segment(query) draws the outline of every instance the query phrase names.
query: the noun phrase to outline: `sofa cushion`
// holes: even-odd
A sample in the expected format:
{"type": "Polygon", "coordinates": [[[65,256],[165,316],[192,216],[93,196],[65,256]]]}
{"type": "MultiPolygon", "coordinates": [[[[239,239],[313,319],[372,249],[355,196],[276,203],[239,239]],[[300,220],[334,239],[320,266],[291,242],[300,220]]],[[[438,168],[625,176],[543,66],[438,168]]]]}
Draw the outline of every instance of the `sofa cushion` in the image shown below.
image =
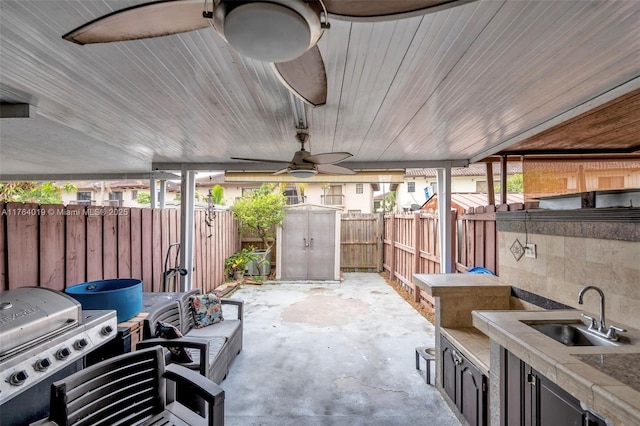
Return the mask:
{"type": "Polygon", "coordinates": [[[215,324],[215,326],[196,329],[191,329],[186,335],[190,337],[202,338],[207,339],[215,337],[224,337],[230,339],[242,326],[242,321],[235,319],[228,319],[223,322],[215,324]]]}
{"type": "Polygon", "coordinates": [[[202,294],[191,296],[190,299],[191,311],[193,316],[195,328],[200,328],[215,324],[224,320],[222,312],[222,305],[219,296],[215,293],[210,293],[206,294],[202,294]]]}
{"type": "MultiPolygon", "coordinates": [[[[156,325],[155,336],[160,338],[169,339],[174,339],[183,337],[182,333],[177,328],[171,324],[160,321],[157,321],[156,325]]],[[[177,363],[189,363],[194,361],[188,349],[177,347],[167,347],[171,353],[171,360],[177,363]]]]}
{"type": "MultiPolygon", "coordinates": [[[[221,351],[227,340],[226,338],[222,337],[217,337],[208,339],[209,356],[209,361],[212,365],[214,363],[221,351]]],[[[200,351],[193,351],[192,358],[193,358],[193,362],[186,364],[181,364],[188,368],[197,370],[199,368],[200,360],[200,351]]]]}

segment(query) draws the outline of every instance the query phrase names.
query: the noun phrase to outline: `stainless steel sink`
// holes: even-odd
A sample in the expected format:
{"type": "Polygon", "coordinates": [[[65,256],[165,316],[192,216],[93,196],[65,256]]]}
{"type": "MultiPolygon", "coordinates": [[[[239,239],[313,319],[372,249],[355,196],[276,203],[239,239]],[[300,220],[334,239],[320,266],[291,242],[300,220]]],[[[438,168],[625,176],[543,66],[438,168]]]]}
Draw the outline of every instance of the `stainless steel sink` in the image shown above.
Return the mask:
{"type": "Polygon", "coordinates": [[[619,346],[621,342],[616,342],[597,335],[590,332],[587,327],[581,321],[567,322],[524,321],[522,321],[526,324],[547,336],[567,346],[619,346]]]}

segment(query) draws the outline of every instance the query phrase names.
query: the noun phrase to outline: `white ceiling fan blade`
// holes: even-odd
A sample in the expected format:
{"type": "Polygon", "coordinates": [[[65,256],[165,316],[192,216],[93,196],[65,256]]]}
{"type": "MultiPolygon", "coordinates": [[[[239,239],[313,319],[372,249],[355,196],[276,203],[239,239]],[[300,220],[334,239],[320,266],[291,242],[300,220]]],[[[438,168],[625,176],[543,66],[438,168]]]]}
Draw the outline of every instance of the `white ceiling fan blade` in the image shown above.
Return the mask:
{"type": "Polygon", "coordinates": [[[358,21],[379,21],[400,19],[400,18],[420,15],[434,12],[471,2],[476,0],[397,0],[393,1],[387,0],[323,0],[329,14],[334,18],[343,20],[358,21]]]}
{"type": "Polygon", "coordinates": [[[273,163],[286,164],[290,163],[290,161],[278,160],[260,159],[248,158],[235,157],[231,157],[231,159],[236,160],[251,161],[258,162],[273,163]]]}
{"type": "Polygon", "coordinates": [[[348,175],[353,175],[357,173],[352,170],[345,167],[340,166],[333,164],[319,164],[315,167],[319,173],[327,174],[348,175]]]}
{"type": "Polygon", "coordinates": [[[210,21],[202,17],[203,5],[203,0],[169,0],[142,4],[119,10],[96,19],[79,27],[63,36],[64,39],[80,44],[101,43],[149,38],[175,34],[210,27],[210,21]]]}
{"type": "Polygon", "coordinates": [[[330,153],[325,153],[307,156],[303,161],[317,164],[332,164],[340,162],[352,156],[352,154],[345,152],[328,152],[330,153]]]}
{"type": "Polygon", "coordinates": [[[314,46],[301,56],[293,60],[286,62],[280,62],[272,64],[276,74],[283,84],[299,98],[313,106],[318,106],[326,104],[327,90],[327,79],[323,59],[317,46],[314,46]]]}

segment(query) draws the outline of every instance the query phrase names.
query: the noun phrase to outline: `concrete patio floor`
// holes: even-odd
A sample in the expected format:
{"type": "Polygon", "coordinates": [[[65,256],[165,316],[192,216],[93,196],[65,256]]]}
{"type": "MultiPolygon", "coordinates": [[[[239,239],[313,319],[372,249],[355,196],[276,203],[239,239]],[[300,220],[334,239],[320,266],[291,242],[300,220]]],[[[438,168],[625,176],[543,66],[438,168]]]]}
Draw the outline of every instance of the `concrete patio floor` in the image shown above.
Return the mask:
{"type": "Polygon", "coordinates": [[[244,349],[233,363],[228,377],[221,385],[225,391],[225,425],[460,425],[435,387],[424,382],[424,360],[419,371],[415,370],[415,346],[434,346],[434,327],[420,315],[388,285],[380,275],[373,273],[346,273],[342,282],[269,282],[259,286],[247,285],[236,291],[232,297],[245,300],[244,349]]]}

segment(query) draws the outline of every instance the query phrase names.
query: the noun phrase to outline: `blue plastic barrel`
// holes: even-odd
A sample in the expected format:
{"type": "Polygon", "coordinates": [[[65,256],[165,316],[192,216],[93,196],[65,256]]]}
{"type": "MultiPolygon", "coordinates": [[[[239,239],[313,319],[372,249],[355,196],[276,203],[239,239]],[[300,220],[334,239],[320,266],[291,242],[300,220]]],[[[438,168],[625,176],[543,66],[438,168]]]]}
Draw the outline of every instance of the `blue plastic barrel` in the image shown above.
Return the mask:
{"type": "Polygon", "coordinates": [[[472,267],[468,272],[468,273],[481,274],[495,275],[494,273],[487,269],[483,267],[472,267]]]}
{"type": "Polygon", "coordinates": [[[117,322],[127,321],[137,315],[142,309],[142,281],[138,279],[113,279],[109,280],[101,280],[83,283],[72,286],[66,289],[65,292],[80,302],[84,310],[117,310],[117,322]]]}

